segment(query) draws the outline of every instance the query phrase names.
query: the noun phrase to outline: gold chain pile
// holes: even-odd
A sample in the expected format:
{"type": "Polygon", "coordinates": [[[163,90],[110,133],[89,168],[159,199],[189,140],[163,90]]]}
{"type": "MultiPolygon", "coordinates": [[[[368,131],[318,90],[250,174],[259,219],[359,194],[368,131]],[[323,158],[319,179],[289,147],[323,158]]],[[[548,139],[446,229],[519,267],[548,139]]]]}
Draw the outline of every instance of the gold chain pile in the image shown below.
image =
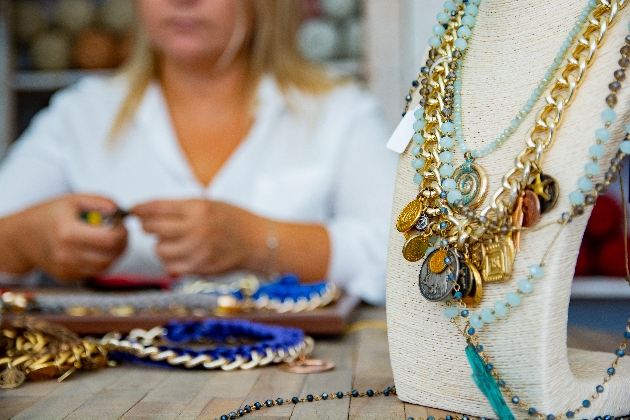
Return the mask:
{"type": "Polygon", "coordinates": [[[5,368],[0,374],[0,388],[15,388],[22,384],[26,378],[34,381],[51,379],[59,376],[59,382],[78,369],[87,370],[98,370],[107,365],[107,352],[103,346],[91,339],[82,339],[64,328],[33,321],[17,321],[12,328],[2,329],[0,337],[0,368],[5,368]]]}

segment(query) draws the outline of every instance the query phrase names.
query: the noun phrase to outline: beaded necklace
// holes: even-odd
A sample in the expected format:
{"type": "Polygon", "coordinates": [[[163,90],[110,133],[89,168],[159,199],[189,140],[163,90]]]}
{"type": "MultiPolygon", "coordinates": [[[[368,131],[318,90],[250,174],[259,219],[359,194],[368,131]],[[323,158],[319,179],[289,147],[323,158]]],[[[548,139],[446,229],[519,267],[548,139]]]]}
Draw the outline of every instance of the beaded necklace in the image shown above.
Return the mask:
{"type": "MultiPolygon", "coordinates": [[[[566,39],[561,46],[552,63],[526,102],[516,115],[509,125],[496,139],[486,146],[480,149],[474,150],[469,147],[464,137],[461,114],[461,76],[465,54],[465,47],[462,51],[462,58],[458,62],[455,71],[453,98],[445,97],[445,107],[441,112],[447,117],[452,114],[455,127],[455,137],[462,155],[469,152],[472,159],[488,155],[497,149],[507,141],[533,109],[534,105],[548,86],[554,74],[564,59],[570,48],[574,44],[576,36],[580,33],[591,11],[597,4],[596,0],[589,0],[588,4],[581,13],[566,39]]],[[[409,92],[405,98],[406,103],[404,117],[414,94],[421,83],[420,93],[426,104],[429,92],[426,86],[428,81],[424,74],[430,74],[436,61],[430,58],[426,61],[426,67],[421,68],[416,80],[413,81],[409,92]]],[[[439,24],[433,27],[434,37],[428,42],[432,46],[440,46],[444,40],[440,38],[445,34],[450,19],[449,14],[455,11],[456,7],[455,3],[448,1],[445,5],[445,11],[438,14],[437,19],[439,24]]],[[[473,8],[465,9],[466,13],[462,18],[462,25],[457,30],[457,35],[463,40],[469,40],[472,34],[472,30],[476,22],[475,18],[476,12],[473,8]]],[[[443,147],[451,148],[453,144],[452,139],[444,137],[440,140],[443,147]]],[[[445,154],[446,159],[441,159],[449,164],[452,160],[451,155],[445,154]]],[[[482,0],[470,3],[478,6],[482,0]]]]}
{"type": "MultiPolygon", "coordinates": [[[[537,155],[530,161],[519,159],[524,165],[516,168],[505,175],[502,187],[493,197],[493,203],[478,216],[469,208],[470,200],[456,190],[455,186],[440,179],[453,173],[453,167],[441,165],[442,156],[452,161],[452,154],[433,152],[433,156],[423,155],[425,159],[423,163],[424,175],[417,176],[414,180],[425,188],[414,202],[403,211],[397,227],[406,234],[408,246],[413,236],[409,235],[408,222],[410,213],[416,214],[423,211],[422,205],[430,195],[421,196],[427,191],[425,175],[433,176],[429,186],[436,190],[436,185],[452,189],[447,193],[438,190],[443,208],[433,214],[448,216],[440,221],[439,228],[446,231],[450,224],[461,226],[449,213],[450,208],[467,217],[464,226],[472,221],[476,230],[463,235],[461,227],[458,235],[447,236],[441,233],[440,246],[421,249],[416,243],[414,251],[421,257],[428,254],[420,272],[420,290],[424,297],[431,301],[452,299],[458,303],[447,302],[445,314],[469,343],[465,351],[474,372],[473,377],[477,385],[487,398],[500,418],[514,418],[506,404],[498,386],[503,386],[505,392],[518,407],[539,418],[545,418],[536,409],[522,402],[499,378],[480,345],[475,334],[484,324],[494,322],[496,316],[506,316],[508,308],[521,304],[521,295],[531,292],[533,279],[544,276],[544,260],[565,225],[576,215],[583,214],[583,203],[593,204],[597,194],[590,194],[588,200],[582,195],[582,187],[590,191],[591,185],[580,178],[580,190],[570,193],[570,200],[575,208],[569,213],[563,214],[560,230],[549,247],[541,264],[530,267],[530,278],[519,280],[517,292],[511,292],[506,295],[506,302],[496,302],[493,309],[485,308],[478,314],[471,315],[465,305],[478,303],[481,295],[482,277],[484,281],[504,280],[510,277],[512,264],[515,258],[514,249],[510,249],[511,232],[521,233],[522,227],[532,227],[523,223],[522,205],[526,187],[530,187],[536,196],[543,196],[545,185],[555,183],[541,172],[542,152],[553,143],[553,135],[562,115],[583,75],[584,63],[592,60],[594,51],[590,51],[582,60],[575,60],[582,50],[579,45],[597,46],[605,34],[607,25],[611,24],[619,7],[625,7],[625,1],[611,4],[604,2],[597,7],[588,3],[594,9],[578,40],[578,45],[573,47],[567,64],[556,78],[567,86],[565,79],[568,68],[581,61],[581,70],[567,96],[554,95],[557,85],[552,88],[547,100],[548,104],[556,107],[555,120],[542,118],[547,111],[546,107],[539,112],[537,120],[546,123],[546,136],[535,136],[537,126],[528,133],[528,148],[519,157],[528,153],[537,155]],[[491,239],[494,253],[493,260],[500,262],[498,271],[489,270],[486,264],[474,255],[467,254],[465,260],[458,255],[466,241],[473,247],[478,246],[480,236],[492,228],[491,239]],[[439,168],[439,173],[428,174],[426,158],[432,158],[439,168]],[[502,247],[496,242],[502,229],[506,239],[502,247]],[[479,265],[487,270],[481,276],[474,272],[479,265]],[[597,17],[602,21],[598,28],[591,28],[597,17]],[[466,321],[462,327],[455,320],[460,317],[466,321]],[[516,182],[515,172],[521,176],[521,182],[516,182]],[[487,215],[492,215],[494,220],[488,221],[487,215]],[[534,175],[535,183],[529,183],[534,175]],[[607,17],[605,9],[610,9],[607,17]]],[[[450,135],[456,128],[450,120],[442,121],[440,117],[448,117],[431,111],[431,100],[425,100],[424,109],[415,112],[420,121],[414,128],[422,130],[413,140],[421,146],[411,152],[426,152],[428,143],[437,140],[438,147],[452,146],[452,138],[444,145],[439,135],[450,135]],[[437,127],[432,134],[427,128],[429,115],[434,117],[437,127]]],[[[616,116],[612,108],[616,102],[615,92],[621,87],[619,83],[625,76],[625,69],[630,48],[626,46],[622,50],[621,70],[615,72],[615,80],[610,87],[613,92],[606,101],[610,108],[602,114],[607,127],[596,132],[597,144],[589,150],[593,160],[585,168],[588,180],[599,172],[598,158],[603,156],[604,150],[601,143],[610,139],[610,134],[607,129],[616,116]]],[[[602,384],[596,387],[596,394],[583,401],[582,407],[566,413],[567,418],[571,418],[584,407],[590,406],[592,400],[604,390],[603,385],[609,380],[620,357],[624,356],[630,329],[630,320],[625,338],[617,351],[617,357],[602,384]]],[[[611,163],[611,168],[605,178],[605,183],[611,182],[624,154],[622,149],[611,163]]],[[[452,70],[461,71],[461,59],[446,76],[453,84],[453,90],[461,89],[457,75],[452,76],[452,70]]],[[[415,226],[418,231],[431,223],[423,221],[422,226],[415,226]]],[[[549,413],[547,419],[563,418],[549,413]]],[[[452,52],[453,59],[459,59],[460,54],[452,52]]],[[[623,149],[630,151],[630,141],[623,149]]],[[[481,256],[486,251],[481,244],[481,256]]],[[[557,183],[553,188],[557,196],[557,183]]],[[[443,104],[438,94],[438,104],[443,104]]],[[[467,160],[473,158],[469,153],[467,160]]]]}
{"type": "MultiPolygon", "coordinates": [[[[616,352],[616,359],[607,370],[607,374],[602,383],[596,386],[594,394],[582,402],[581,407],[558,416],[552,414],[544,415],[531,406],[522,401],[499,377],[496,369],[489,361],[489,357],[479,343],[474,325],[480,329],[484,322],[494,322],[495,316],[505,316],[509,308],[520,305],[522,295],[532,292],[532,280],[541,278],[544,274],[544,257],[541,263],[530,267],[530,276],[518,282],[518,291],[506,294],[506,301],[495,305],[494,309],[482,310],[482,315],[470,316],[462,291],[456,290],[453,294],[453,299],[447,294],[447,306],[445,313],[469,343],[466,352],[474,371],[473,377],[480,388],[490,382],[496,382],[495,386],[501,387],[512,403],[536,418],[552,420],[563,418],[572,418],[584,408],[589,407],[592,401],[604,391],[604,386],[614,374],[619,359],[625,356],[625,348],[630,337],[630,319],[623,340],[616,352]],[[453,318],[460,317],[466,320],[465,326],[459,326],[453,318]],[[452,302],[456,302],[463,308],[461,312],[452,302]]],[[[391,395],[395,394],[395,387],[390,387],[379,393],[369,390],[361,395],[357,390],[350,393],[339,392],[331,394],[323,393],[317,396],[309,395],[305,398],[294,397],[289,400],[282,399],[268,400],[263,404],[256,402],[253,406],[247,405],[237,411],[222,415],[221,420],[238,418],[261,408],[274,406],[290,401],[294,404],[347,396],[359,397],[357,396],[391,395]]],[[[598,193],[603,192],[613,179],[615,174],[619,169],[621,158],[630,151],[630,133],[627,140],[623,142],[617,155],[611,162],[611,167],[606,175],[604,183],[596,188],[598,193]]],[[[576,216],[584,213],[584,204],[575,204],[570,212],[564,213],[558,223],[562,226],[548,249],[546,256],[565,226],[576,216]]],[[[501,405],[506,409],[497,408],[501,419],[513,418],[499,391],[495,393],[488,391],[487,395],[495,408],[501,405]]],[[[487,223],[486,211],[480,216],[470,215],[468,208],[456,200],[452,206],[468,217],[475,217],[482,224],[487,223]]],[[[450,265],[457,263],[457,255],[447,254],[433,264],[443,265],[444,269],[450,265]]],[[[467,416],[448,415],[443,420],[470,420],[467,416]]],[[[419,218],[414,223],[422,224],[425,229],[428,222],[419,218]]],[[[455,11],[450,1],[445,6],[446,11],[455,11]]],[[[596,419],[613,420],[613,416],[597,416],[596,419]]],[[[424,117],[424,111],[415,111],[418,118],[424,117]]],[[[415,126],[420,130],[426,126],[426,121],[415,126]]],[[[553,135],[550,135],[546,142],[546,148],[551,143],[553,135]]],[[[600,42],[604,31],[599,31],[597,42],[600,42]]],[[[543,182],[540,172],[537,177],[537,183],[543,182]]],[[[440,244],[443,248],[449,245],[449,241],[440,244]]],[[[595,200],[586,200],[586,204],[593,204],[595,200]]],[[[622,57],[626,57],[627,53],[622,48],[622,57]]],[[[628,66],[620,61],[623,70],[628,66]]],[[[609,24],[615,14],[610,14],[609,24]]],[[[625,6],[625,1],[620,3],[620,7],[625,6]]],[[[611,84],[611,90],[618,85],[611,84]]],[[[619,73],[615,72],[617,82],[619,73]]],[[[426,420],[435,420],[432,416],[426,420]]],[[[610,106],[611,100],[606,98],[610,106]]],[[[588,59],[592,59],[592,53],[588,59]]],[[[442,213],[447,214],[448,210],[442,213]]]]}
{"type": "MultiPolygon", "coordinates": [[[[419,130],[412,139],[417,143],[411,151],[423,165],[421,171],[415,174],[414,181],[420,183],[420,194],[404,208],[397,221],[397,229],[405,235],[406,241],[403,247],[403,257],[412,262],[419,261],[427,255],[424,265],[431,263],[421,275],[421,289],[425,298],[437,302],[459,288],[455,273],[461,270],[448,270],[442,261],[447,258],[464,267],[469,279],[463,293],[473,301],[478,301],[481,295],[478,289],[483,281],[503,281],[510,278],[521,231],[533,228],[540,216],[554,206],[558,196],[558,184],[553,178],[542,172],[542,159],[544,151],[551,146],[565,110],[583,79],[584,72],[616,16],[617,4],[614,8],[606,1],[600,1],[592,10],[581,32],[576,37],[576,44],[570,48],[546,97],[547,105],[538,112],[534,126],[528,133],[525,148],[518,156],[515,167],[503,176],[500,190],[493,195],[490,205],[479,212],[472,211],[481,203],[485,187],[483,170],[473,164],[461,166],[457,181],[447,178],[456,171],[450,164],[442,162],[441,157],[450,152],[442,147],[445,137],[452,146],[452,139],[446,136],[455,130],[455,124],[446,119],[439,110],[444,96],[453,90],[454,69],[458,66],[456,62],[435,64],[431,84],[434,88],[424,107],[415,112],[421,117],[415,128],[419,130]],[[476,192],[465,197],[454,185],[461,182],[476,192]],[[465,220],[460,223],[455,214],[465,215],[465,220]]],[[[451,37],[471,5],[458,4],[447,33],[451,37]]],[[[451,48],[459,38],[450,38],[442,54],[457,58],[461,57],[461,51],[451,48]]]]}

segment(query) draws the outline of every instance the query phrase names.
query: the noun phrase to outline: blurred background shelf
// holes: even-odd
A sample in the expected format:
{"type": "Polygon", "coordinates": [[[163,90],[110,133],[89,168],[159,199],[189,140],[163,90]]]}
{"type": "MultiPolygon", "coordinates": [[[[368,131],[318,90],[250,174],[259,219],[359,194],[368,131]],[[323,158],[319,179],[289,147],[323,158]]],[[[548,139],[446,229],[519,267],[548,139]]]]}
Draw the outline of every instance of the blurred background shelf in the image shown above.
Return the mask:
{"type": "Polygon", "coordinates": [[[11,90],[18,92],[54,91],[60,89],[77,82],[83,77],[90,75],[109,75],[113,73],[113,70],[73,70],[51,71],[44,71],[33,70],[29,71],[17,71],[13,73],[11,84],[11,90]]]}
{"type": "MultiPolygon", "coordinates": [[[[390,0],[301,0],[304,5],[304,28],[313,22],[319,29],[311,32],[310,44],[316,46],[311,55],[319,54],[320,60],[335,72],[355,77],[379,99],[386,117],[392,128],[398,123],[410,84],[417,74],[435,16],[442,7],[443,0],[390,0]],[[319,48],[334,35],[327,51],[319,48]]],[[[90,26],[100,30],[107,20],[102,11],[114,5],[124,8],[130,3],[125,0],[0,0],[0,161],[4,156],[9,146],[21,133],[35,113],[46,105],[53,92],[75,82],[85,75],[93,74],[93,70],[76,70],[71,62],[65,70],[54,72],[35,70],[30,41],[24,41],[24,29],[40,28],[38,34],[58,33],[65,26],[59,23],[59,3],[74,5],[73,14],[79,9],[86,11],[94,9],[95,17],[90,26]],[[25,14],[29,10],[19,32],[16,24],[25,14]],[[18,32],[23,34],[18,42],[18,32]]],[[[75,45],[77,32],[71,32],[70,44],[75,45]]],[[[55,62],[56,54],[43,54],[55,62]]],[[[122,19],[107,24],[115,27],[122,19]]],[[[70,20],[70,26],[77,24],[78,19],[70,20]]]]}

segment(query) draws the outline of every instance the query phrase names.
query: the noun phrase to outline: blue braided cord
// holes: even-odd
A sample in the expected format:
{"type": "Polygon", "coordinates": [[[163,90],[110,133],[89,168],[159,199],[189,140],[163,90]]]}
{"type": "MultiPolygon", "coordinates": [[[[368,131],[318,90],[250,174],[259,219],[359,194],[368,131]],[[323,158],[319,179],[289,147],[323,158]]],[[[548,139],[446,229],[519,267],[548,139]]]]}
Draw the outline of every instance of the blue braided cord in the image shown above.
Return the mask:
{"type": "MultiPolygon", "coordinates": [[[[172,321],[165,327],[166,331],[164,338],[173,343],[182,343],[204,339],[208,339],[219,342],[225,342],[228,337],[254,339],[259,341],[253,344],[246,344],[234,347],[218,347],[210,349],[200,350],[167,346],[158,346],[160,352],[170,350],[178,356],[189,355],[194,358],[200,355],[207,355],[214,360],[222,357],[231,362],[235,360],[237,356],[241,356],[247,361],[251,360],[252,350],[264,355],[268,348],[276,352],[282,348],[286,353],[290,347],[294,347],[302,343],[305,338],[304,331],[294,328],[268,325],[242,320],[220,320],[208,319],[201,321],[172,321]]],[[[144,363],[154,365],[172,367],[166,360],[160,361],[154,361],[149,358],[141,358],[133,354],[122,351],[113,351],[109,353],[112,360],[144,363]]]]}
{"type": "Polygon", "coordinates": [[[258,299],[262,297],[266,297],[270,299],[276,299],[283,301],[290,298],[294,301],[296,301],[301,298],[309,299],[313,297],[313,295],[320,296],[324,293],[327,285],[326,281],[316,283],[300,284],[298,277],[290,274],[284,276],[275,282],[265,285],[260,286],[251,298],[258,299]]]}

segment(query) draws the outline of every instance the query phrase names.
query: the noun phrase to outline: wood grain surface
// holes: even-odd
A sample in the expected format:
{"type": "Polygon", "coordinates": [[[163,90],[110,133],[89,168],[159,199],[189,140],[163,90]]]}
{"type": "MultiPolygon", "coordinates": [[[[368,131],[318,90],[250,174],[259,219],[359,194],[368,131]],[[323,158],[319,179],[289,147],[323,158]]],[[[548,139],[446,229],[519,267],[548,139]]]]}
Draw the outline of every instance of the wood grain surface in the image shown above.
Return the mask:
{"type": "MultiPolygon", "coordinates": [[[[354,318],[351,331],[340,337],[321,337],[317,339],[313,357],[330,360],[336,363],[335,371],[305,375],[285,373],[272,366],[254,370],[233,372],[169,369],[129,364],[94,372],[76,372],[61,384],[55,381],[29,382],[14,390],[0,390],[0,419],[66,419],[70,420],[97,419],[213,419],[248,404],[269,399],[298,397],[356,389],[363,391],[368,389],[381,390],[394,384],[389,361],[384,309],[361,306],[354,318]]],[[[376,396],[372,397],[333,399],[311,403],[289,404],[262,409],[243,418],[252,419],[395,419],[445,417],[445,412],[404,403],[393,396],[376,396]]],[[[619,341],[619,337],[603,333],[569,328],[569,342],[572,346],[593,350],[609,351],[619,341]]]]}

